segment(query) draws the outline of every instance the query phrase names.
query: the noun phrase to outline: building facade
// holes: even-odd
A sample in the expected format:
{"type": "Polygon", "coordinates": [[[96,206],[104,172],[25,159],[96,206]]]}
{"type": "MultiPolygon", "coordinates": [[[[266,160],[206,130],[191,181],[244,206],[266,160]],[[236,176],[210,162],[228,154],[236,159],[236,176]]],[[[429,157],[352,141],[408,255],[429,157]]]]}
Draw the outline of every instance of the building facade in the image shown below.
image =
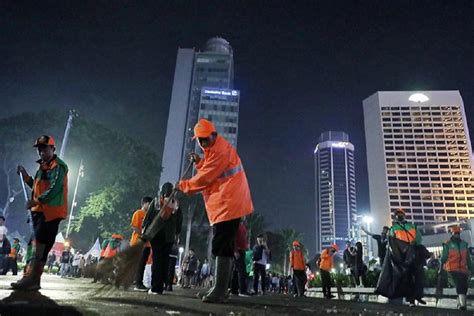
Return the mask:
{"type": "Polygon", "coordinates": [[[314,152],[315,164],[315,190],[316,212],[316,248],[318,252],[336,242],[344,250],[345,241],[349,239],[351,235],[351,229],[356,219],[357,212],[356,203],[355,167],[354,154],[354,146],[349,142],[349,138],[346,133],[329,131],[321,134],[318,143],[314,152]]]}
{"type": "Polygon", "coordinates": [[[472,172],[473,168],[472,150],[463,102],[459,91],[424,91],[418,92],[400,91],[398,92],[378,92],[363,101],[371,211],[374,218],[374,227],[390,225],[395,209],[402,208],[406,211],[408,220],[420,225],[444,222],[453,222],[474,217],[474,185],[472,172]]]}
{"type": "Polygon", "coordinates": [[[165,142],[164,146],[162,166],[163,168],[160,179],[160,183],[177,181],[187,166],[189,153],[200,150],[192,139],[194,126],[200,118],[209,118],[215,125],[218,133],[224,136],[235,146],[237,146],[239,102],[240,92],[233,89],[233,52],[231,46],[224,38],[211,38],[206,43],[202,51],[197,51],[193,49],[178,49],[165,142]]]}

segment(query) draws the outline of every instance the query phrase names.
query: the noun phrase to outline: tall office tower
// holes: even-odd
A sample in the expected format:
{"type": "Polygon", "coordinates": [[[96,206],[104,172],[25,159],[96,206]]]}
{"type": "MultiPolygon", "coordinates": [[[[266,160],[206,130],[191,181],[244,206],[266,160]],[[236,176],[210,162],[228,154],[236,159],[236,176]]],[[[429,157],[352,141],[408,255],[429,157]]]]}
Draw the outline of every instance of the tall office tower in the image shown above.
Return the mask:
{"type": "Polygon", "coordinates": [[[231,46],[224,38],[212,38],[207,41],[202,51],[196,51],[192,49],[178,49],[170,107],[162,163],[163,168],[160,179],[160,183],[177,181],[188,163],[187,157],[189,153],[200,150],[192,139],[194,126],[200,118],[210,119],[215,125],[218,133],[227,138],[233,145],[237,147],[239,102],[239,90],[233,90],[233,52],[231,46]]]}
{"type": "Polygon", "coordinates": [[[350,231],[357,215],[356,202],[356,194],[354,152],[354,146],[349,142],[349,138],[346,133],[329,131],[321,134],[318,144],[314,152],[315,160],[315,175],[316,219],[316,246],[318,252],[336,242],[343,250],[345,242],[350,236],[350,231]]]}
{"type": "Polygon", "coordinates": [[[459,91],[424,91],[418,92],[401,91],[397,92],[378,92],[363,101],[371,209],[375,222],[374,227],[390,225],[394,211],[402,207],[407,213],[407,219],[417,224],[453,221],[469,217],[474,218],[474,185],[472,172],[473,168],[472,150],[463,102],[459,91]]]}

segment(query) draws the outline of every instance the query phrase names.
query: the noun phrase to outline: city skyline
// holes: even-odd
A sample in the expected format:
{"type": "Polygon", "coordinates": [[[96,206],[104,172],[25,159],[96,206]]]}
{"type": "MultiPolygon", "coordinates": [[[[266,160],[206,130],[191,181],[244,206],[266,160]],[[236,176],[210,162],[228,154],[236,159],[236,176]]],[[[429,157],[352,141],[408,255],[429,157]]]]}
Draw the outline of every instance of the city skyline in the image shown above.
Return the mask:
{"type": "Polygon", "coordinates": [[[170,181],[176,181],[181,178],[189,163],[188,157],[191,152],[202,153],[198,145],[192,140],[194,125],[202,118],[212,120],[218,133],[225,137],[233,146],[237,147],[239,104],[239,98],[240,94],[238,90],[233,89],[234,72],[233,59],[233,51],[228,41],[218,36],[208,39],[201,50],[178,48],[167,127],[163,152],[162,169],[160,177],[160,184],[170,181]]]}
{"type": "Polygon", "coordinates": [[[474,188],[472,147],[462,98],[459,91],[378,91],[363,101],[364,110],[371,211],[378,226],[386,225],[390,226],[395,210],[402,208],[407,212],[407,220],[419,225],[447,222],[454,222],[474,217],[474,188]]]}
{"type": "MultiPolygon", "coordinates": [[[[294,2],[281,6],[249,1],[242,5],[231,6],[226,2],[214,2],[210,5],[190,4],[185,7],[173,2],[158,2],[126,6],[120,3],[55,3],[4,4],[0,13],[0,25],[4,31],[1,39],[0,78],[1,118],[27,111],[55,110],[65,113],[73,106],[85,118],[91,118],[126,135],[130,135],[160,155],[164,146],[178,47],[199,47],[213,36],[221,36],[231,43],[234,50],[234,85],[239,91],[239,152],[245,165],[256,210],[266,218],[268,229],[276,230],[291,227],[304,233],[303,243],[314,253],[314,148],[318,135],[327,130],[343,130],[349,134],[356,149],[355,155],[358,209],[360,213],[369,211],[369,198],[362,100],[378,91],[461,90],[468,120],[474,115],[474,94],[471,77],[474,70],[474,49],[471,32],[465,31],[474,29],[472,2],[418,1],[379,2],[373,5],[351,2],[294,2]]],[[[156,186],[143,194],[156,194],[156,186]]],[[[382,228],[373,225],[375,232],[382,228]]]]}

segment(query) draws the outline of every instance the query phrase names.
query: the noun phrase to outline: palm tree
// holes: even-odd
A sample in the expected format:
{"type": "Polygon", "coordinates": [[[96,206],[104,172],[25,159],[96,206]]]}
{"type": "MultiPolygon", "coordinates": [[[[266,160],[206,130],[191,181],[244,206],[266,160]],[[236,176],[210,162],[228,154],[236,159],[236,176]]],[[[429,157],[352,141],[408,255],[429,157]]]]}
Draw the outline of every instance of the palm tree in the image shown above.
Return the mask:
{"type": "Polygon", "coordinates": [[[263,232],[266,226],[265,220],[263,216],[264,215],[258,214],[260,213],[253,212],[251,215],[246,217],[247,225],[248,240],[248,244],[251,245],[252,239],[253,238],[252,234],[264,233],[263,232]]]}
{"type": "Polygon", "coordinates": [[[286,276],[287,274],[287,263],[288,253],[291,251],[292,247],[292,242],[295,240],[300,240],[302,239],[304,234],[300,232],[295,231],[293,228],[288,228],[280,230],[280,234],[283,238],[285,246],[284,263],[283,268],[284,266],[284,272],[286,276]]]}

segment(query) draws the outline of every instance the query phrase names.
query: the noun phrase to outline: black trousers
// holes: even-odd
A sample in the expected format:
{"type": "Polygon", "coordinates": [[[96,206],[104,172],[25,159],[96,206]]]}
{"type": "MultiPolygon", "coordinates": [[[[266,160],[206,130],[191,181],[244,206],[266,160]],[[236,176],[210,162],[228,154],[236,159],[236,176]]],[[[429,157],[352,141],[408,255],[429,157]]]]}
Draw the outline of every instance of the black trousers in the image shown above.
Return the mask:
{"type": "Polygon", "coordinates": [[[410,285],[410,293],[407,293],[406,299],[410,302],[412,302],[416,299],[422,299],[424,295],[424,269],[422,265],[416,265],[411,267],[407,277],[407,281],[410,285]]]}
{"type": "Polygon", "coordinates": [[[331,295],[331,276],[329,271],[324,270],[320,269],[322,285],[323,294],[326,298],[327,297],[331,295]]]}
{"type": "Polygon", "coordinates": [[[3,268],[2,275],[6,275],[11,268],[13,275],[17,275],[18,271],[17,261],[16,258],[6,257],[4,260],[3,264],[3,268]]]}
{"type": "Polygon", "coordinates": [[[234,253],[235,241],[240,221],[240,218],[222,222],[213,225],[214,227],[214,234],[212,242],[212,253],[214,256],[233,257],[234,253]]]}
{"type": "Polygon", "coordinates": [[[245,263],[245,252],[239,249],[239,257],[234,259],[233,275],[232,282],[232,293],[237,294],[243,294],[247,293],[247,275],[245,263]]]}
{"type": "Polygon", "coordinates": [[[169,257],[168,272],[168,276],[166,281],[165,279],[165,285],[169,288],[171,288],[173,284],[175,275],[175,268],[177,260],[177,257],[169,257]]]}
{"type": "Polygon", "coordinates": [[[261,276],[261,285],[262,293],[265,293],[266,288],[266,269],[265,265],[264,265],[256,263],[255,262],[253,272],[254,270],[254,276],[253,280],[254,292],[258,294],[258,285],[259,279],[261,276]]]}
{"type": "MultiPolygon", "coordinates": [[[[61,219],[57,219],[50,221],[46,221],[43,212],[32,212],[33,226],[36,243],[42,244],[46,245],[42,253],[35,253],[34,258],[42,262],[46,262],[48,254],[54,244],[56,236],[58,232],[59,222],[60,224],[61,219]]],[[[32,246],[32,240],[29,240],[28,246],[32,246]]]]}
{"type": "Polygon", "coordinates": [[[462,294],[466,295],[468,290],[468,281],[469,275],[461,272],[449,272],[455,284],[456,288],[456,293],[459,294],[457,295],[462,294]]]}
{"type": "Polygon", "coordinates": [[[307,277],[305,271],[301,270],[294,270],[293,273],[293,281],[296,287],[297,292],[295,293],[299,295],[299,296],[303,296],[305,291],[305,286],[307,279],[307,277]]]}
{"type": "Polygon", "coordinates": [[[170,252],[172,248],[173,244],[172,242],[165,242],[165,237],[158,236],[150,241],[151,244],[153,261],[152,266],[151,290],[154,292],[162,293],[164,288],[164,283],[168,275],[169,257],[170,252]]]}
{"type": "Polygon", "coordinates": [[[143,280],[145,267],[149,257],[151,248],[149,247],[145,247],[137,269],[136,278],[136,286],[143,285],[143,280]]]}

